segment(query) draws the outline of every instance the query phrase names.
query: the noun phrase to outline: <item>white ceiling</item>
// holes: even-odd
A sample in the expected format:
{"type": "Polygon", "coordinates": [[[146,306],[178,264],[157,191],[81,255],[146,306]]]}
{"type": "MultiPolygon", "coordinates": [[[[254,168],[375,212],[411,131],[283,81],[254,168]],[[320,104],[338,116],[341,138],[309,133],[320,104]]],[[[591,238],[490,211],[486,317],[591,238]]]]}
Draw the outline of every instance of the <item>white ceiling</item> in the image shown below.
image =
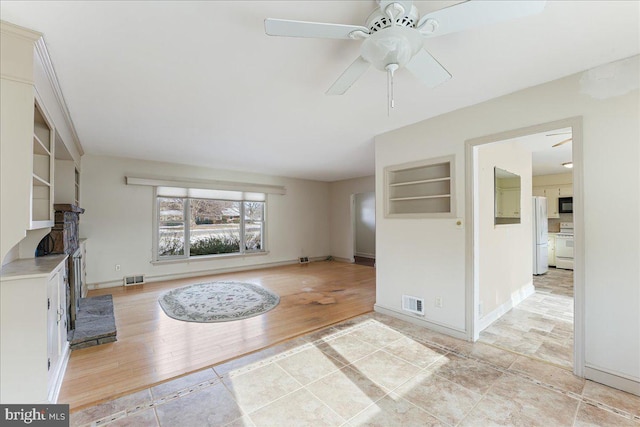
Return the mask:
{"type": "MultiPolygon", "coordinates": [[[[303,39],[265,36],[263,22],[266,17],[362,25],[376,5],[374,1],[114,1],[20,2],[0,1],[0,18],[43,33],[82,145],[87,153],[131,157],[329,181],[374,174],[374,136],[434,116],[639,53],[639,1],[549,1],[543,14],[424,41],[425,46],[454,77],[435,89],[427,89],[405,70],[397,71],[395,83],[396,107],[388,118],[386,106],[386,74],[371,68],[344,96],[324,96],[326,90],[358,54],[360,41],[303,39]]],[[[422,14],[458,3],[454,1],[414,1],[422,14]]]]}
{"type": "Polygon", "coordinates": [[[570,127],[523,136],[497,142],[500,143],[506,143],[517,142],[532,153],[532,176],[568,173],[572,170],[561,165],[564,163],[572,162],[572,130],[570,127]],[[563,143],[555,147],[554,144],[563,143]]]}

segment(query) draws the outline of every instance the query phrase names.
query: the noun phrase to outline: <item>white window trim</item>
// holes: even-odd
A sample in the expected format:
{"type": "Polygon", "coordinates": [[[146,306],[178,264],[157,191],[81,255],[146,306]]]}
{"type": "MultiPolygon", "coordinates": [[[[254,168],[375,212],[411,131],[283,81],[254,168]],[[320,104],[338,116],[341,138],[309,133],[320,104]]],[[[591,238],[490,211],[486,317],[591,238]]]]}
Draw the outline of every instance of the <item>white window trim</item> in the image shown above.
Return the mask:
{"type": "Polygon", "coordinates": [[[136,177],[126,176],[126,185],[137,185],[157,187],[169,187],[203,189],[235,191],[249,192],[284,195],[286,194],[286,188],[282,186],[225,181],[207,180],[185,180],[181,179],[173,180],[149,177],[136,177]]]}

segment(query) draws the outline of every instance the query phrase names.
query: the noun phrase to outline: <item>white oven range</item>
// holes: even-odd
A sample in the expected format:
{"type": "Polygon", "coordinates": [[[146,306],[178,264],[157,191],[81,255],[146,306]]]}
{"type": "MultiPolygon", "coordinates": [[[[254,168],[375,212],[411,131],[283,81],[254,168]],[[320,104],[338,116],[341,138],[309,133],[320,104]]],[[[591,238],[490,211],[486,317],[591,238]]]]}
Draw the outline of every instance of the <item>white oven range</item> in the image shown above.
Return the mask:
{"type": "Polygon", "coordinates": [[[556,236],[556,268],[573,270],[574,266],[574,247],[573,222],[561,222],[560,227],[560,232],[556,236]]]}

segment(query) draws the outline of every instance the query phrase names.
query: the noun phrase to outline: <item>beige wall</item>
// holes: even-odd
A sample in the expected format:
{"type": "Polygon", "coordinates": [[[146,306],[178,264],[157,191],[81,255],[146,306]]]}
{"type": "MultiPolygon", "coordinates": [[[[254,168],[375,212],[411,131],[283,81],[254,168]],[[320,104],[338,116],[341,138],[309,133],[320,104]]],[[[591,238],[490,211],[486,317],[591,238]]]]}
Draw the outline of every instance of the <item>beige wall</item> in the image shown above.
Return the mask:
{"type": "Polygon", "coordinates": [[[295,262],[299,256],[321,257],[330,256],[328,208],[329,198],[329,183],[237,172],[225,171],[175,164],[92,155],[85,155],[83,159],[82,182],[82,207],[87,210],[81,217],[80,226],[81,236],[87,238],[87,282],[91,285],[119,286],[126,275],[147,274],[147,279],[158,280],[171,277],[192,276],[230,269],[238,269],[261,265],[267,266],[280,263],[295,262]],[[153,187],[125,185],[125,176],[150,176],[172,178],[219,180],[286,186],[286,195],[268,195],[266,234],[268,254],[191,261],[157,265],[151,264],[153,248],[153,187]],[[121,271],[115,271],[116,264],[121,266],[121,271]]]}
{"type": "MultiPolygon", "coordinates": [[[[577,219],[576,242],[583,253],[582,271],[576,273],[584,290],[584,321],[585,367],[592,377],[596,371],[606,376],[605,382],[615,378],[640,392],[640,322],[637,317],[640,310],[640,269],[638,259],[640,251],[640,151],[640,97],[636,82],[619,82],[624,77],[613,67],[599,73],[580,73],[459,110],[381,135],[376,138],[376,192],[383,195],[383,169],[390,165],[452,154],[456,155],[457,216],[465,216],[465,142],[472,139],[578,116],[582,116],[583,146],[578,148],[574,135],[574,180],[582,194],[573,194],[583,215],[577,219]],[[610,96],[591,97],[583,84],[595,75],[600,76],[599,86],[612,88],[610,96]],[[611,221],[611,205],[624,214],[626,221],[611,221]],[[620,87],[632,89],[615,92],[620,87]]],[[[472,292],[472,283],[465,276],[467,253],[465,231],[456,228],[454,219],[397,220],[384,218],[382,198],[377,199],[377,308],[399,312],[403,292],[426,297],[427,314],[424,319],[413,319],[431,327],[440,327],[453,333],[461,331],[468,334],[464,318],[473,308],[467,309],[466,292],[472,292]],[[435,296],[443,296],[443,307],[437,310],[432,303],[435,296]]],[[[638,56],[626,61],[637,64],[638,56]]]]}
{"type": "Polygon", "coordinates": [[[475,229],[477,233],[478,261],[479,302],[483,310],[479,315],[482,329],[518,303],[525,297],[533,293],[532,272],[532,153],[516,142],[497,142],[477,147],[477,165],[476,176],[478,188],[478,200],[475,229]],[[510,224],[494,225],[494,166],[520,176],[521,194],[521,224],[510,224]]]}
{"type": "Polygon", "coordinates": [[[338,181],[330,183],[330,191],[329,218],[331,230],[331,255],[339,259],[353,261],[354,249],[354,234],[351,202],[354,194],[370,192],[375,191],[375,180],[374,176],[338,181]]]}

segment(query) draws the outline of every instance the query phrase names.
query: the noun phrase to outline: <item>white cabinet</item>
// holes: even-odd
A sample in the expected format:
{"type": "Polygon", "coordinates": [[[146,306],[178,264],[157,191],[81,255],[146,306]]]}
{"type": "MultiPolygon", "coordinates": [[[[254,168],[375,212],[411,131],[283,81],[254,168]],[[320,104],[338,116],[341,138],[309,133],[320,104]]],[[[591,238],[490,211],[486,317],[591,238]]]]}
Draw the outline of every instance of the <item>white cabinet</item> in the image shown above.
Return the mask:
{"type": "Polygon", "coordinates": [[[534,196],[545,197],[545,194],[544,187],[533,187],[532,195],[534,196]]]}
{"type": "Polygon", "coordinates": [[[385,168],[385,217],[450,217],[455,216],[454,181],[454,156],[440,158],[392,166],[385,168]]]}
{"type": "Polygon", "coordinates": [[[55,403],[63,378],[69,351],[65,310],[66,292],[66,255],[56,255],[31,259],[21,259],[5,265],[0,272],[0,378],[0,394],[3,404],[16,403],[55,403]]]}
{"type": "Polygon", "coordinates": [[[498,206],[497,216],[507,218],[520,218],[520,189],[516,188],[506,188],[504,189],[499,189],[500,196],[498,198],[499,201],[498,206]]]}
{"type": "Polygon", "coordinates": [[[558,202],[559,192],[559,187],[549,187],[544,190],[545,197],[547,198],[547,208],[548,218],[559,218],[559,206],[558,202]]]}
{"type": "Polygon", "coordinates": [[[556,265],[556,254],[555,250],[556,244],[556,237],[555,233],[549,233],[548,236],[548,265],[551,266],[555,267],[556,265]]]}
{"type": "Polygon", "coordinates": [[[560,218],[558,199],[560,197],[569,197],[573,195],[573,188],[571,184],[560,184],[562,185],[544,186],[539,186],[533,187],[533,196],[542,196],[547,198],[547,208],[548,218],[560,218]]]}
{"type": "Polygon", "coordinates": [[[573,196],[573,189],[572,185],[561,185],[557,188],[559,188],[559,196],[562,197],[569,197],[573,196]]]}

